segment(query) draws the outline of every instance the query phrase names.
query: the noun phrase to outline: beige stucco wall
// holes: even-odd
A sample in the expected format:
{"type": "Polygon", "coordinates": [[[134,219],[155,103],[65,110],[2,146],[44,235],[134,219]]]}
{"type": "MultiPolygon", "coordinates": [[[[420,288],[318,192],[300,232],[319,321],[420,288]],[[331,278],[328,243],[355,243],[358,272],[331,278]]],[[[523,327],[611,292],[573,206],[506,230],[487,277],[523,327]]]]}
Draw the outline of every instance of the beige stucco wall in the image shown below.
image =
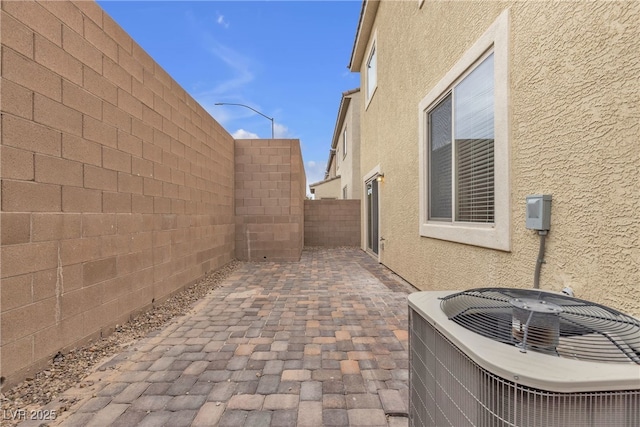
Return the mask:
{"type": "MultiPolygon", "coordinates": [[[[420,9],[417,2],[381,2],[371,35],[377,34],[378,87],[368,107],[362,101],[361,169],[364,174],[379,165],[386,176],[380,190],[381,235],[386,239],[381,261],[420,289],[456,289],[486,286],[531,287],[538,248],[538,235],[524,227],[525,195],[547,193],[553,195],[551,228],[541,279],[541,288],[558,290],[571,285],[578,297],[602,303],[640,317],[640,87],[640,54],[637,47],[640,40],[640,2],[513,2],[471,2],[425,2],[420,9]],[[418,103],[502,12],[510,5],[510,90],[511,252],[507,252],[419,237],[418,186],[418,103]]],[[[363,77],[366,58],[360,69],[363,77]]]]}
{"type": "Polygon", "coordinates": [[[315,184],[310,187],[314,189],[314,196],[316,200],[323,199],[340,199],[342,192],[341,181],[340,177],[335,177],[335,178],[320,182],[315,184]]]}
{"type": "Polygon", "coordinates": [[[350,99],[344,121],[340,125],[339,138],[336,150],[337,168],[336,173],[341,177],[339,198],[344,198],[342,189],[347,186],[347,199],[360,199],[362,186],[360,170],[360,104],[361,92],[356,92],[349,95],[350,99]],[[344,156],[343,141],[343,137],[345,129],[347,130],[347,152],[344,156]]]}

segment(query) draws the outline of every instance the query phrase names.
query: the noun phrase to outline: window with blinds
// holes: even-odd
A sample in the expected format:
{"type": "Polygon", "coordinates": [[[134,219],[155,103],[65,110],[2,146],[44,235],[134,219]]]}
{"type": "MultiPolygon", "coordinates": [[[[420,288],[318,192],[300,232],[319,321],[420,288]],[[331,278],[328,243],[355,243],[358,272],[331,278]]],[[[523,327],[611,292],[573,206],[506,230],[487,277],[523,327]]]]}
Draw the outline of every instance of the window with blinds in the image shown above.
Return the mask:
{"type": "Polygon", "coordinates": [[[431,69],[425,70],[435,82],[418,104],[419,120],[419,234],[423,237],[506,251],[511,250],[510,128],[509,105],[510,92],[509,63],[509,45],[510,11],[507,7],[485,31],[438,80],[431,69]]]}
{"type": "Polygon", "coordinates": [[[455,83],[447,95],[428,112],[429,158],[429,220],[437,220],[482,223],[493,223],[495,206],[494,173],[494,73],[493,54],[490,54],[462,79],[455,83]]]}
{"type": "Polygon", "coordinates": [[[452,97],[449,93],[429,114],[430,165],[429,182],[430,201],[429,220],[451,220],[452,216],[452,97]]]}

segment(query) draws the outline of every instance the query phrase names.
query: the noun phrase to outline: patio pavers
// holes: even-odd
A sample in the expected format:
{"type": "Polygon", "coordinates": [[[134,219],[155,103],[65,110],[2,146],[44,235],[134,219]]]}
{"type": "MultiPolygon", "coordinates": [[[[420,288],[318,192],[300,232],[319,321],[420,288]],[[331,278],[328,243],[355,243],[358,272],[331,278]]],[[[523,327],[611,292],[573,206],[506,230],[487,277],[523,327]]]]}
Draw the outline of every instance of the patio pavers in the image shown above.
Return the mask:
{"type": "Polygon", "coordinates": [[[304,250],[300,263],[243,263],[224,283],[201,300],[188,315],[180,317],[162,329],[134,344],[90,375],[84,382],[92,386],[73,389],[64,394],[82,398],[56,424],[63,425],[174,425],[288,426],[303,425],[398,426],[407,425],[408,373],[407,294],[414,289],[359,249],[304,250]]]}

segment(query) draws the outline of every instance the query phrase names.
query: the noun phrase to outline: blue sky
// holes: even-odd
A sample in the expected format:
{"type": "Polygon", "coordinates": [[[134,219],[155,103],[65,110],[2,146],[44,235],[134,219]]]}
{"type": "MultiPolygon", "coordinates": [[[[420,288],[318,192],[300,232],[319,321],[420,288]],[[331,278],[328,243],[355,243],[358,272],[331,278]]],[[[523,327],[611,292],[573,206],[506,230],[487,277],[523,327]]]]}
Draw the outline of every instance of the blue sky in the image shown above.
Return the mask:
{"type": "Polygon", "coordinates": [[[100,6],[228,131],[238,138],[251,137],[270,138],[271,122],[246,108],[235,106],[214,106],[216,102],[240,103],[248,105],[275,119],[275,137],[300,138],[308,183],[316,182],[323,178],[342,92],[359,86],[359,74],[349,72],[347,68],[360,14],[361,1],[343,1],[99,1],[100,6]]]}

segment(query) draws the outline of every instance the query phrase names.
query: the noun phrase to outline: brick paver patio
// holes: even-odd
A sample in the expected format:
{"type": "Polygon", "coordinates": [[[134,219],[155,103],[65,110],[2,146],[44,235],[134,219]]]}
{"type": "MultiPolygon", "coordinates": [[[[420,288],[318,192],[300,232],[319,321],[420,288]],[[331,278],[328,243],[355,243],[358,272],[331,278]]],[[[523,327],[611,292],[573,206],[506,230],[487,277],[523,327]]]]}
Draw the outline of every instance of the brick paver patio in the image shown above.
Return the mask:
{"type": "Polygon", "coordinates": [[[90,386],[67,391],[66,396],[74,395],[83,398],[55,422],[59,425],[72,426],[244,426],[406,426],[408,390],[407,293],[414,290],[362,251],[355,249],[305,250],[299,263],[244,263],[219,287],[198,303],[191,312],[118,354],[83,381],[90,386]]]}

